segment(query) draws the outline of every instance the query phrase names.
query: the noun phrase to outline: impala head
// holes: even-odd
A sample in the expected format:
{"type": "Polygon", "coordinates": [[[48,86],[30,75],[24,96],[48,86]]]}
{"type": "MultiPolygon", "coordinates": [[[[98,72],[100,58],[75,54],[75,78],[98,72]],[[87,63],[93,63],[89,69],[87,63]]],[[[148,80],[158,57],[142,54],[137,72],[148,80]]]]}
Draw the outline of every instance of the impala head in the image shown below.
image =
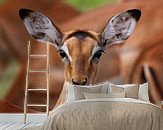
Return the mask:
{"type": "Polygon", "coordinates": [[[98,33],[90,31],[81,30],[71,31],[66,33],[62,33],[56,25],[46,16],[38,12],[26,9],[20,9],[19,14],[27,29],[31,36],[38,41],[46,43],[46,42],[50,43],[56,47],[65,65],[65,80],[73,84],[82,85],[89,84],[93,82],[97,71],[97,65],[100,58],[104,50],[108,45],[117,44],[121,43],[129,37],[133,31],[137,22],[141,16],[141,12],[136,9],[126,11],[116,15],[110,19],[106,25],[101,33],[98,33]]]}

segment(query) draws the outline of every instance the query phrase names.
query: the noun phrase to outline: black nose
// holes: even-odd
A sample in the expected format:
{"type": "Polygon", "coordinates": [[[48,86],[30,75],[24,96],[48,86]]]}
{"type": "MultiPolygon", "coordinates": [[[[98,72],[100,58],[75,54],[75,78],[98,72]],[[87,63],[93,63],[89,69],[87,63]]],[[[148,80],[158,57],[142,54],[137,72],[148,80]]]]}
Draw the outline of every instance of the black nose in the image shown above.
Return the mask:
{"type": "Polygon", "coordinates": [[[75,85],[85,85],[87,82],[87,78],[82,79],[84,80],[78,80],[72,79],[72,83],[75,85]]]}

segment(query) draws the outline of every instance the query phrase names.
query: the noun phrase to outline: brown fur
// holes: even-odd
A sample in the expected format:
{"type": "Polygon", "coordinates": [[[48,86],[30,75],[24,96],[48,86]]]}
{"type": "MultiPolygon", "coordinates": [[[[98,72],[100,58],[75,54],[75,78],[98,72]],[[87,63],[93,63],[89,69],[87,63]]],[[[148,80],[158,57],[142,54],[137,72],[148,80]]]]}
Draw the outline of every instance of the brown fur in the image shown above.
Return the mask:
{"type": "Polygon", "coordinates": [[[82,40],[73,35],[77,33],[79,31],[73,31],[73,33],[69,33],[65,36],[64,41],[65,44],[66,42],[66,45],[70,54],[70,56],[72,59],[71,63],[65,65],[65,75],[66,81],[71,83],[72,81],[72,79],[74,79],[80,82],[81,81],[85,78],[89,79],[88,80],[87,84],[91,84],[95,77],[95,75],[97,71],[96,63],[89,61],[91,54],[92,56],[92,51],[95,46],[98,46],[99,39],[98,34],[96,34],[92,32],[87,31],[89,32],[84,31],[89,35],[83,39],[82,40]]]}

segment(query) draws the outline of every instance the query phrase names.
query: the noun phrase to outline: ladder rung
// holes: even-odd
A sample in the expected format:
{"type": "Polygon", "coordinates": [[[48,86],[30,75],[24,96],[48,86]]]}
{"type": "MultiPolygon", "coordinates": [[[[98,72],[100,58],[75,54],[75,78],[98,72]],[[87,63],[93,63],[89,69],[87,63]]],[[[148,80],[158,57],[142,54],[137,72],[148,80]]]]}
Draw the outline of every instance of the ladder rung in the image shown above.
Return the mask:
{"type": "Polygon", "coordinates": [[[38,55],[40,54],[36,54],[34,55],[30,55],[30,57],[35,58],[47,57],[47,55],[43,54],[38,55]]]}
{"type": "Polygon", "coordinates": [[[41,69],[43,70],[39,69],[41,70],[34,69],[33,70],[29,70],[29,72],[48,72],[48,69],[41,69]]]}
{"type": "Polygon", "coordinates": [[[48,105],[44,104],[27,104],[27,106],[34,107],[43,106],[41,107],[46,107],[48,105]]]}
{"type": "Polygon", "coordinates": [[[28,91],[47,91],[47,89],[28,89],[28,91]]]}

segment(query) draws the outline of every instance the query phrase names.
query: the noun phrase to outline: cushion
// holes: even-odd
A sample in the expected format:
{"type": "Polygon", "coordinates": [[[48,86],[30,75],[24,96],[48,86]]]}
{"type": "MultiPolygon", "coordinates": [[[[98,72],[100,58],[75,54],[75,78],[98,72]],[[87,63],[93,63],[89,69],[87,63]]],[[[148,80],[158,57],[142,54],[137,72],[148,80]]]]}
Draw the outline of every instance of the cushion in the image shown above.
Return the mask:
{"type": "Polygon", "coordinates": [[[138,96],[138,99],[141,100],[148,102],[150,102],[149,99],[148,87],[148,83],[143,83],[145,84],[140,84],[138,96]]]}
{"type": "Polygon", "coordinates": [[[112,92],[116,93],[117,92],[125,92],[126,94],[126,98],[133,98],[141,100],[148,102],[149,102],[149,98],[148,87],[148,83],[140,84],[129,84],[117,85],[110,83],[109,84],[108,93],[112,92]]]}
{"type": "Polygon", "coordinates": [[[126,94],[125,97],[127,98],[131,98],[138,99],[139,85],[133,84],[115,85],[110,83],[110,92],[115,93],[125,93],[126,94]]]}
{"type": "Polygon", "coordinates": [[[84,93],[84,97],[87,99],[98,98],[125,98],[125,93],[111,93],[107,94],[101,93],[84,93]]]}
{"type": "Polygon", "coordinates": [[[95,85],[90,85],[86,86],[80,85],[73,85],[67,82],[66,84],[67,94],[67,102],[71,102],[73,101],[85,99],[84,94],[85,93],[106,93],[108,92],[107,88],[108,90],[108,83],[106,82],[107,83],[103,83],[95,85]]]}

